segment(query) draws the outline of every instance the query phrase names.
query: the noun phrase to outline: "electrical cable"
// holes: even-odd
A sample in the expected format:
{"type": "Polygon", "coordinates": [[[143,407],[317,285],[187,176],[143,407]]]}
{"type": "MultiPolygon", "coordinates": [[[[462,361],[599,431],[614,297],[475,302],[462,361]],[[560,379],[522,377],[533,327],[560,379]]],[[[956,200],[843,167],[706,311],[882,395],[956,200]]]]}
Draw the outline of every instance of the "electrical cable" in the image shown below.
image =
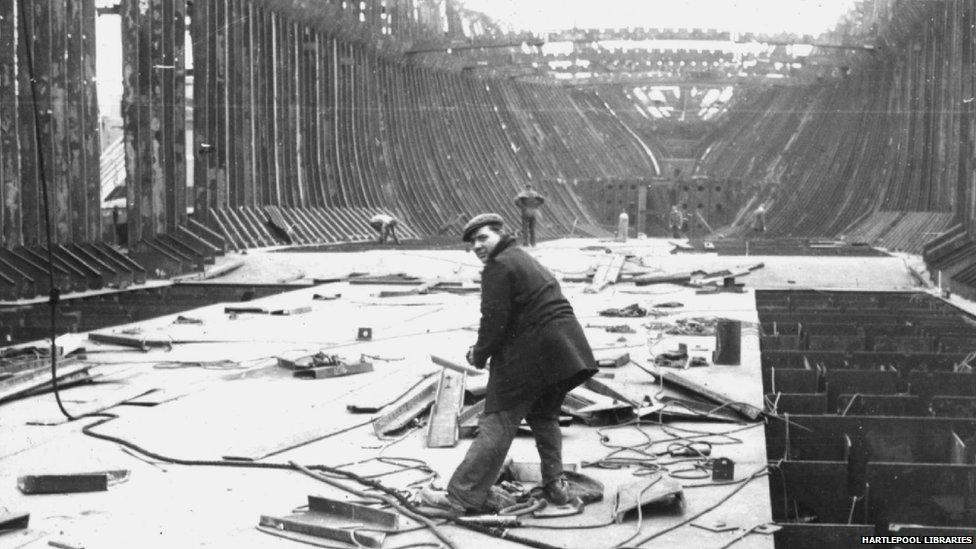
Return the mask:
{"type": "Polygon", "coordinates": [[[641,545],[688,524],[702,516],[716,509],[726,502],[743,489],[752,481],[756,479],[769,474],[768,470],[770,466],[764,466],[749,476],[737,482],[738,486],[728,494],[723,497],[716,503],[676,524],[644,537],[637,541],[631,546],[622,546],[617,549],[639,549],[641,545]]]}
{"type": "Polygon", "coordinates": [[[57,323],[56,314],[60,295],[60,291],[55,282],[53,258],[53,248],[48,184],[46,176],[46,169],[41,136],[36,79],[34,73],[33,48],[33,35],[30,31],[27,21],[28,13],[24,0],[18,0],[18,5],[20,12],[21,28],[24,38],[24,49],[26,65],[29,77],[31,98],[33,103],[34,137],[39,179],[41,184],[44,215],[45,234],[47,249],[49,287],[51,358],[52,387],[58,408],[67,419],[72,421],[78,419],[67,411],[61,399],[57,379],[57,323]]]}
{"type": "MultiPolygon", "coordinates": [[[[82,428],[82,433],[91,437],[115,443],[162,462],[188,466],[212,466],[242,468],[283,470],[297,470],[289,463],[209,460],[191,460],[169,457],[153,452],[123,438],[93,431],[97,427],[119,417],[115,414],[107,413],[89,414],[87,417],[99,417],[100,419],[82,428]]],[[[429,519],[442,517],[430,517],[417,510],[405,496],[377,481],[365,478],[353,473],[320,464],[304,467],[308,470],[329,473],[348,479],[393,497],[400,505],[414,513],[429,519]]],[[[497,538],[505,539],[519,544],[538,549],[563,549],[552,545],[513,534],[504,529],[488,527],[461,521],[452,520],[453,524],[472,531],[497,538]]],[[[326,477],[322,477],[331,482],[336,482],[326,477]]]]}

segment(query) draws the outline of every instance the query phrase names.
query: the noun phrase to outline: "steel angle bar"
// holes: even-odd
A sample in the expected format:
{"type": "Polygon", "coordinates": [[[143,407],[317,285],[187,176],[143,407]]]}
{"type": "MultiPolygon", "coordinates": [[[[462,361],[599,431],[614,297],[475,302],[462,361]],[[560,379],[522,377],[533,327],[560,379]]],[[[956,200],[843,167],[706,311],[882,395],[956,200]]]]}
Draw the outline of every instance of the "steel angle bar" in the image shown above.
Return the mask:
{"type": "Polygon", "coordinates": [[[469,366],[463,366],[446,359],[434,355],[430,355],[431,360],[433,363],[448,369],[474,376],[483,376],[486,372],[469,366]]]}
{"type": "Polygon", "coordinates": [[[309,511],[331,515],[387,530],[399,530],[399,515],[394,513],[359,504],[310,495],[308,499],[309,511]]]}
{"type": "Polygon", "coordinates": [[[726,396],[684,378],[672,372],[664,372],[660,374],[664,382],[676,387],[693,393],[703,397],[716,403],[726,405],[729,409],[733,410],[751,421],[757,421],[762,415],[762,410],[748,404],[733,401],[726,396]]]}
{"type": "Polygon", "coordinates": [[[433,404],[436,395],[439,379],[429,378],[402,397],[390,407],[390,410],[376,417],[373,423],[374,431],[379,437],[404,427],[412,420],[424,412],[433,404]]]}
{"type": "Polygon", "coordinates": [[[629,404],[615,401],[608,397],[601,395],[582,387],[576,387],[567,394],[562,406],[563,412],[583,420],[589,426],[609,425],[619,423],[634,418],[634,407],[629,404]]]}
{"type": "Polygon", "coordinates": [[[584,382],[584,387],[604,396],[611,398],[615,401],[627,404],[636,408],[640,407],[640,404],[619,390],[612,381],[606,380],[599,380],[591,378],[584,382]]]}
{"type": "Polygon", "coordinates": [[[347,521],[339,522],[327,516],[316,513],[304,513],[287,517],[261,516],[259,525],[276,530],[301,534],[344,542],[355,543],[357,546],[375,548],[381,547],[386,537],[386,533],[357,530],[358,524],[352,524],[347,521]]]}
{"type": "Polygon", "coordinates": [[[431,448],[452,447],[457,444],[459,437],[459,414],[463,404],[466,375],[462,372],[444,369],[441,373],[433,406],[428,424],[427,437],[427,446],[431,448]]]}

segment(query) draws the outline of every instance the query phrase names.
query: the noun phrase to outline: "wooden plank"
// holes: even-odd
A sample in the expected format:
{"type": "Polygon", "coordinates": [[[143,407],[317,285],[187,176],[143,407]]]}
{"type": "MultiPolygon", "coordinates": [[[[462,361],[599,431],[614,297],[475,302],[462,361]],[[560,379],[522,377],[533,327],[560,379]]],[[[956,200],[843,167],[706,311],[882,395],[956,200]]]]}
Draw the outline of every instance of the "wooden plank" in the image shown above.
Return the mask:
{"type": "Polygon", "coordinates": [[[417,376],[409,375],[398,376],[387,379],[385,383],[364,394],[356,396],[354,401],[347,405],[347,411],[354,414],[369,413],[375,413],[401,399],[408,393],[424,382],[431,382],[437,372],[425,372],[417,376]]]}
{"type": "Polygon", "coordinates": [[[613,254],[610,258],[606,259],[597,269],[592,281],[584,290],[587,293],[597,293],[604,289],[607,285],[615,283],[619,277],[626,257],[622,254],[613,254]]]}
{"type": "Polygon", "coordinates": [[[172,139],[170,180],[173,187],[173,192],[171,206],[173,219],[173,227],[186,225],[188,203],[187,199],[186,124],[187,113],[186,106],[186,49],[185,45],[186,31],[186,2],[174,1],[172,5],[172,63],[174,67],[172,73],[172,108],[168,114],[172,121],[172,139]]]}
{"type": "Polygon", "coordinates": [[[154,93],[158,102],[156,110],[159,121],[159,139],[160,177],[159,181],[163,187],[161,195],[158,233],[174,233],[180,219],[177,207],[177,188],[186,184],[181,181],[178,186],[174,178],[174,164],[175,126],[174,111],[180,111],[182,106],[174,103],[176,86],[175,75],[174,43],[175,41],[174,4],[179,3],[172,0],[162,0],[158,13],[159,19],[151,22],[158,29],[159,39],[158,54],[153,57],[153,71],[159,85],[153,87],[154,93]]]}
{"type": "Polygon", "coordinates": [[[257,157],[254,139],[255,129],[254,59],[256,43],[253,38],[254,32],[254,2],[246,1],[240,9],[241,25],[240,46],[243,52],[240,58],[240,81],[241,99],[240,110],[241,120],[240,125],[242,174],[240,204],[249,207],[255,205],[255,177],[257,166],[257,157]]]}
{"type": "Polygon", "coordinates": [[[220,210],[230,205],[228,194],[228,177],[227,168],[230,156],[228,148],[228,138],[229,108],[227,74],[227,35],[228,23],[226,10],[228,0],[214,0],[214,8],[210,31],[214,36],[213,53],[214,66],[213,81],[214,90],[212,107],[214,114],[213,126],[214,164],[214,176],[211,182],[210,207],[220,210]]]}
{"type": "Polygon", "coordinates": [[[226,104],[223,110],[226,115],[225,124],[227,187],[227,206],[235,210],[240,204],[240,191],[241,187],[239,146],[240,142],[239,122],[240,102],[240,87],[238,62],[240,57],[239,42],[240,16],[239,12],[240,0],[226,0],[226,35],[225,52],[226,60],[226,104]]]}
{"type": "Polygon", "coordinates": [[[192,46],[194,71],[193,84],[193,152],[194,157],[193,178],[193,194],[194,218],[205,226],[211,218],[211,206],[208,199],[209,184],[212,156],[203,146],[211,144],[210,121],[214,115],[210,107],[212,88],[211,73],[213,66],[211,62],[211,38],[209,32],[212,2],[194,3],[190,20],[190,29],[192,46]]]}
{"type": "Polygon", "coordinates": [[[101,156],[100,131],[100,116],[98,102],[96,75],[96,54],[97,44],[95,32],[96,10],[93,2],[82,1],[82,58],[78,61],[82,66],[82,84],[81,88],[82,98],[82,115],[83,179],[86,192],[86,241],[101,241],[101,181],[100,160],[101,156]]]}
{"type": "Polygon", "coordinates": [[[17,54],[18,36],[17,20],[15,16],[15,1],[0,2],[0,120],[4,121],[0,126],[0,194],[2,201],[0,208],[0,221],[7,246],[13,246],[22,244],[21,209],[20,138],[18,134],[18,105],[15,58],[17,54]]]}
{"type": "MultiPolygon", "coordinates": [[[[49,106],[51,99],[51,54],[50,5],[43,3],[32,3],[34,20],[33,56],[37,95],[37,102],[31,101],[30,105],[36,109],[40,106],[49,106]]],[[[35,154],[43,155],[44,163],[38,162],[38,197],[42,192],[40,179],[44,178],[49,186],[49,199],[53,209],[56,205],[53,185],[51,155],[51,116],[40,115],[37,127],[39,136],[36,142],[37,150],[35,154]]],[[[37,219],[37,229],[36,242],[43,241],[47,228],[44,223],[44,216],[37,219]]],[[[55,212],[51,212],[51,231],[56,228],[55,212]]]]}
{"type": "Polygon", "coordinates": [[[87,187],[89,180],[84,176],[85,164],[84,148],[83,144],[85,127],[83,118],[85,113],[84,96],[82,92],[84,67],[83,34],[82,0],[66,0],[66,46],[67,64],[65,96],[65,108],[66,124],[63,143],[66,167],[66,174],[71,208],[69,213],[70,233],[73,240],[84,241],[88,239],[89,195],[87,187]]]}
{"type": "Polygon", "coordinates": [[[167,182],[165,176],[169,160],[165,156],[166,141],[170,138],[165,132],[167,127],[164,123],[166,106],[163,102],[166,97],[163,87],[163,71],[159,62],[163,57],[163,3],[169,0],[149,0],[149,12],[141,17],[140,24],[145,28],[144,33],[148,33],[148,56],[140,56],[140,67],[146,71],[142,75],[143,94],[147,102],[146,112],[147,134],[147,158],[149,162],[149,172],[141,199],[148,205],[149,212],[143,212],[144,228],[143,238],[158,236],[166,232],[167,222],[166,200],[167,196],[167,182]]]}
{"type": "MultiPolygon", "coordinates": [[[[47,367],[21,372],[0,382],[0,403],[8,401],[30,392],[51,382],[51,373],[47,367]]],[[[90,364],[74,364],[58,370],[58,379],[89,371],[90,364]]]]}
{"type": "Polygon", "coordinates": [[[459,414],[464,400],[465,374],[444,368],[441,373],[433,406],[428,422],[427,441],[427,447],[432,448],[455,447],[458,441],[459,433],[459,414]]]}
{"type": "Polygon", "coordinates": [[[45,160],[48,168],[49,188],[53,190],[50,203],[52,207],[51,213],[55,239],[62,241],[71,240],[71,219],[72,203],[67,171],[68,163],[65,152],[67,91],[66,86],[66,21],[65,16],[66,0],[52,0],[46,3],[48,9],[50,38],[49,49],[49,96],[48,113],[50,120],[49,124],[50,154],[45,160]]]}

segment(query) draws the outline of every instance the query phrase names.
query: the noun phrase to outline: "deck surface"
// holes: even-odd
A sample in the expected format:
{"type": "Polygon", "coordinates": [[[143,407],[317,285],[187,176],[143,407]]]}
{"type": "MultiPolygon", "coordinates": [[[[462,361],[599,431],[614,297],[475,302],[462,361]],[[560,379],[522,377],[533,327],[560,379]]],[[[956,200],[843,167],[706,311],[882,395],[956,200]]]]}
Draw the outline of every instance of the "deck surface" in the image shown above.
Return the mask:
{"type": "MultiPolygon", "coordinates": [[[[88,360],[102,384],[65,390],[62,394],[66,407],[78,413],[103,408],[152,390],[136,401],[157,406],[116,406],[110,412],[120,416],[96,429],[162,455],[189,460],[219,460],[227,456],[249,457],[265,463],[344,464],[366,461],[350,469],[363,474],[392,473],[379,478],[391,487],[404,488],[426,475],[414,469],[400,471],[372,457],[408,457],[426,462],[444,484],[471,442],[464,438],[456,448],[427,449],[422,428],[394,441],[379,441],[368,423],[372,416],[348,414],[345,405],[378,395],[392,380],[398,384],[437,370],[428,357],[431,353],[462,363],[465,351],[476,339],[479,295],[434,294],[389,298],[376,297],[381,290],[404,290],[403,286],[352,285],[340,282],[299,289],[252,302],[277,307],[312,306],[312,311],[292,316],[228,315],[220,304],[180,313],[204,321],[201,325],[174,325],[175,315],[137,323],[144,335],[174,340],[173,349],[144,352],[87,342],[88,360]],[[295,380],[273,363],[275,355],[312,353],[322,349],[352,359],[372,355],[375,372],[347,377],[315,380],[295,380]],[[373,341],[355,341],[358,327],[372,327],[373,341]],[[314,293],[343,295],[332,302],[312,300],[314,293]]],[[[0,505],[12,512],[31,512],[30,529],[0,535],[1,547],[47,547],[50,540],[85,547],[301,547],[299,543],[270,536],[255,529],[261,514],[282,516],[304,504],[307,494],[347,497],[338,490],[294,471],[177,465],[138,458],[116,444],[87,437],[80,430],[93,419],[64,423],[50,394],[1,405],[0,410],[0,505]],[[96,494],[25,496],[15,488],[18,475],[85,471],[130,469],[130,479],[96,494]]],[[[722,317],[743,320],[741,364],[682,371],[690,379],[760,408],[763,404],[754,288],[811,288],[910,289],[915,284],[899,258],[735,257],[669,254],[666,241],[653,239],[622,244],[576,239],[542,243],[533,253],[559,276],[583,272],[606,254],[595,245],[643,257],[644,264],[664,272],[727,268],[764,261],[765,267],[741,279],[747,290],[740,294],[696,295],[694,289],[669,284],[641,287],[621,283],[596,294],[583,294],[583,283],[562,283],[583,324],[630,324],[637,333],[623,335],[589,327],[586,332],[593,348],[624,347],[639,366],[649,367],[652,355],[686,342],[692,355],[711,356],[715,337],[663,336],[643,326],[649,322],[689,317],[722,317]],[[599,309],[676,301],[684,304],[663,318],[622,319],[598,317],[599,309]]],[[[245,259],[245,265],[217,281],[247,283],[341,276],[354,271],[475,280],[481,267],[474,256],[458,250],[390,250],[353,253],[252,253],[223,260],[245,259]]],[[[639,443],[649,435],[660,452],[677,429],[737,433],[713,438],[713,456],[734,459],[737,480],[762,469],[767,461],[761,424],[683,422],[655,425],[652,420],[642,426],[600,429],[579,424],[564,428],[564,461],[574,464],[599,460],[610,452],[608,445],[639,443]]],[[[567,548],[614,547],[636,533],[639,540],[679,523],[719,502],[737,486],[711,486],[706,479],[685,481],[683,512],[652,512],[596,529],[543,530],[529,526],[516,530],[517,534],[567,548]]],[[[767,477],[759,477],[702,518],[748,528],[771,520],[767,477]]],[[[605,483],[605,501],[589,506],[581,516],[527,523],[570,526],[603,524],[609,520],[617,487],[638,480],[633,469],[589,468],[581,471],[605,483]]],[[[737,535],[684,525],[642,546],[722,547],[737,535]]],[[[659,391],[652,377],[634,363],[612,371],[613,382],[638,401],[659,391]]],[[[517,545],[447,526],[445,533],[461,548],[513,547],[517,545]]],[[[517,461],[538,461],[532,436],[519,436],[509,454],[517,461]]],[[[387,538],[385,548],[432,540],[429,532],[418,531],[387,538]]],[[[771,548],[773,537],[753,534],[736,543],[737,548],[771,548]]]]}

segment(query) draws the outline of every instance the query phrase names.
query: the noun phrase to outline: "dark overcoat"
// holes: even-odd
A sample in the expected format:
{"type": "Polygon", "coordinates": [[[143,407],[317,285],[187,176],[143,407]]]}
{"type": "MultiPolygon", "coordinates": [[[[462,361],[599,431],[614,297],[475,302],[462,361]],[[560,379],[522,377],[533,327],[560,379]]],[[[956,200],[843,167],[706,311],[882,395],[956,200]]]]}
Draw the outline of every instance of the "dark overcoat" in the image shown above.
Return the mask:
{"type": "Polygon", "coordinates": [[[597,370],[592,351],[570,304],[563,295],[558,281],[546,268],[516,244],[514,239],[505,235],[491,253],[482,274],[481,288],[482,292],[481,317],[478,340],[472,352],[475,367],[484,367],[490,357],[490,371],[486,397],[485,414],[512,408],[523,402],[535,400],[544,390],[554,386],[565,392],[591,377],[597,370]]]}

